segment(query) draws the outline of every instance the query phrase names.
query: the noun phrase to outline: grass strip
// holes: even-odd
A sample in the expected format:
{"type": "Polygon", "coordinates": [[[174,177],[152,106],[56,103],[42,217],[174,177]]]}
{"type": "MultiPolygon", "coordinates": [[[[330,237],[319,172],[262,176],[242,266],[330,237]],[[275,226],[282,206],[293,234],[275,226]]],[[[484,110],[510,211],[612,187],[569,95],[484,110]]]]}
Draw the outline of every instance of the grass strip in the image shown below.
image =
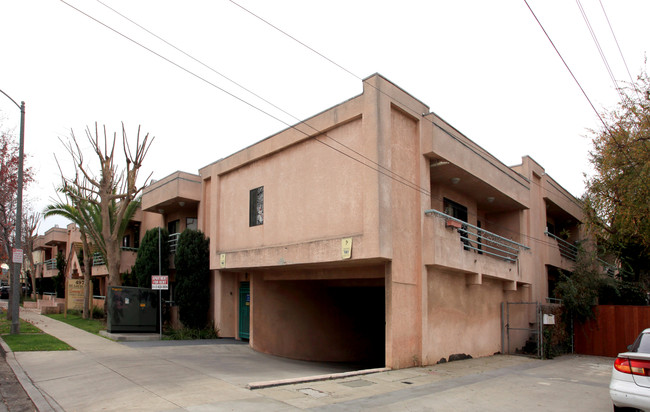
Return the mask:
{"type": "Polygon", "coordinates": [[[51,318],[83,330],[94,334],[99,336],[99,331],[107,329],[103,320],[93,319],[83,319],[81,315],[77,313],[68,311],[67,318],[62,314],[53,314],[45,315],[51,318]]]}
{"type": "Polygon", "coordinates": [[[3,309],[0,314],[0,336],[11,349],[13,352],[32,351],[50,351],[73,350],[74,348],[54,337],[45,333],[30,323],[20,320],[20,334],[10,334],[11,330],[11,321],[7,320],[7,313],[3,309]]]}

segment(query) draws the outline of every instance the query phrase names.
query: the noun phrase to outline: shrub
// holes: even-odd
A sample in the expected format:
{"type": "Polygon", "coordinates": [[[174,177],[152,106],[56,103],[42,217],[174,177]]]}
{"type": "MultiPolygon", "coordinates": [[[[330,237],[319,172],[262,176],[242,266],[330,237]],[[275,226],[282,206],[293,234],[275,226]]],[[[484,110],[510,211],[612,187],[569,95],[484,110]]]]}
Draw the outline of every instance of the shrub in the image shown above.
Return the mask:
{"type": "Polygon", "coordinates": [[[105,313],[103,308],[98,306],[93,306],[92,311],[92,318],[95,319],[101,319],[105,317],[105,313]]]}
{"type": "Polygon", "coordinates": [[[209,280],[209,241],[202,232],[193,230],[186,230],[180,235],[175,257],[176,277],[176,301],[179,307],[180,320],[185,326],[194,329],[201,329],[206,325],[210,298],[208,286],[209,280]]]}
{"type": "Polygon", "coordinates": [[[169,235],[168,231],[165,229],[154,228],[147,231],[142,240],[139,247],[135,263],[132,269],[132,274],[137,280],[137,287],[151,288],[151,276],[160,274],[163,275],[168,275],[169,269],[169,245],[168,241],[169,235]],[[159,258],[162,260],[159,273],[159,258]],[[161,240],[159,245],[158,237],[160,232],[161,240]]]}

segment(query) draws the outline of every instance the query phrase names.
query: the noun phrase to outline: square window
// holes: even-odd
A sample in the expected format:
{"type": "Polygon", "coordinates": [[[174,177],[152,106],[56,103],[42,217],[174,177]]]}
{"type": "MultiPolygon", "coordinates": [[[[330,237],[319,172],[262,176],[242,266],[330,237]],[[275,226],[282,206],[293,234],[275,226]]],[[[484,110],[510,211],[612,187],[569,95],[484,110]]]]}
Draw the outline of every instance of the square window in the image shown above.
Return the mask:
{"type": "Polygon", "coordinates": [[[250,190],[249,207],[249,226],[251,227],[255,226],[262,225],[264,221],[264,186],[258,188],[250,190]]]}

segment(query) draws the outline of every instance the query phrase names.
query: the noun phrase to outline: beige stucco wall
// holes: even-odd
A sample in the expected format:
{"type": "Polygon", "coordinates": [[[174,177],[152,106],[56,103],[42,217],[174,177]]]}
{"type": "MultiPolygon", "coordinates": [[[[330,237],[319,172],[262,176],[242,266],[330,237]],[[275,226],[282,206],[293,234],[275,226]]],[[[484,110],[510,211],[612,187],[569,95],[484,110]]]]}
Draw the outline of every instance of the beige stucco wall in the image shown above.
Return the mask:
{"type": "MultiPolygon", "coordinates": [[[[427,273],[426,293],[427,297],[427,319],[423,359],[423,364],[432,364],[453,354],[469,354],[475,357],[491,355],[501,351],[501,302],[510,301],[526,301],[529,296],[527,288],[521,288],[517,291],[504,291],[501,281],[484,277],[482,285],[468,285],[464,275],[431,268],[427,273]]],[[[512,339],[518,338],[518,342],[513,342],[513,347],[521,347],[525,341],[520,334],[512,339]]]]}
{"type": "MultiPolygon", "coordinates": [[[[358,360],[367,345],[376,349],[379,334],[386,365],[395,368],[432,363],[457,352],[481,357],[501,350],[501,303],[505,301],[544,300],[547,294],[546,266],[555,263],[557,248],[543,235],[547,219],[545,206],[549,201],[579,221],[580,205],[529,157],[523,157],[521,165],[509,168],[429,110],[427,106],[378,74],[365,79],[363,93],[243,150],[200,169],[200,191],[192,184],[200,230],[210,236],[211,316],[223,336],[238,336],[238,293],[240,282],[251,282],[250,345],[260,351],[299,359],[358,360]],[[515,263],[464,248],[456,230],[446,227],[444,220],[424,213],[429,209],[443,210],[443,197],[467,206],[469,223],[523,244],[515,263]],[[347,296],[357,288],[383,288],[383,305],[372,298],[373,313],[352,316],[353,306],[325,292],[335,287],[339,296],[347,296]],[[264,186],[264,225],[249,227],[249,191],[264,186]],[[381,335],[376,330],[355,336],[356,325],[364,316],[375,321],[380,307],[385,325],[381,335]],[[341,240],[350,237],[353,242],[351,259],[342,259],[341,240]],[[461,178],[459,184],[449,183],[452,176],[461,178]]],[[[169,193],[161,197],[163,183],[154,202],[146,203],[152,209],[177,199],[183,189],[167,184],[169,193]]],[[[530,310],[517,315],[528,322],[530,310]]],[[[518,336],[512,347],[521,343],[518,336]]]]}

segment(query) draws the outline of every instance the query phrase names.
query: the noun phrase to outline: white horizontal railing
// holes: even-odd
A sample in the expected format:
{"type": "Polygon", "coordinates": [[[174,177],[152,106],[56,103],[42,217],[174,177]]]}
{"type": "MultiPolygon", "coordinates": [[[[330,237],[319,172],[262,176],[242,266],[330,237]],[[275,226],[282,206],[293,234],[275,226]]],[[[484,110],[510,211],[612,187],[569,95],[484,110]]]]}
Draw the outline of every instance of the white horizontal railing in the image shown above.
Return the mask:
{"type": "Polygon", "coordinates": [[[92,265],[95,266],[100,266],[105,264],[104,260],[100,252],[96,252],[94,253],[93,254],[93,260],[92,265]]]}
{"type": "Polygon", "coordinates": [[[46,260],[43,262],[45,269],[49,270],[53,270],[57,268],[56,263],[56,259],[48,259],[50,260],[46,260]]]}
{"type": "Polygon", "coordinates": [[[528,246],[522,244],[497,234],[475,226],[434,209],[425,210],[425,215],[432,216],[445,220],[448,226],[455,227],[459,234],[459,238],[465,250],[471,250],[480,254],[484,254],[505,260],[513,263],[517,261],[520,250],[529,250],[528,246]]]}
{"type": "MultiPolygon", "coordinates": [[[[556,240],[558,244],[559,251],[561,256],[575,262],[577,260],[578,252],[578,247],[558,237],[547,231],[543,232],[548,236],[556,240]]],[[[632,275],[632,273],[608,262],[600,258],[597,258],[598,263],[600,264],[604,272],[608,275],[612,277],[617,275],[632,275]]]]}
{"type": "Polygon", "coordinates": [[[169,235],[168,244],[169,242],[169,248],[170,254],[174,254],[176,251],[180,234],[181,233],[174,233],[169,235]]]}
{"type": "Polygon", "coordinates": [[[554,239],[557,241],[559,250],[562,257],[575,261],[577,257],[578,252],[578,248],[574,245],[545,230],[545,235],[554,239]]]}

